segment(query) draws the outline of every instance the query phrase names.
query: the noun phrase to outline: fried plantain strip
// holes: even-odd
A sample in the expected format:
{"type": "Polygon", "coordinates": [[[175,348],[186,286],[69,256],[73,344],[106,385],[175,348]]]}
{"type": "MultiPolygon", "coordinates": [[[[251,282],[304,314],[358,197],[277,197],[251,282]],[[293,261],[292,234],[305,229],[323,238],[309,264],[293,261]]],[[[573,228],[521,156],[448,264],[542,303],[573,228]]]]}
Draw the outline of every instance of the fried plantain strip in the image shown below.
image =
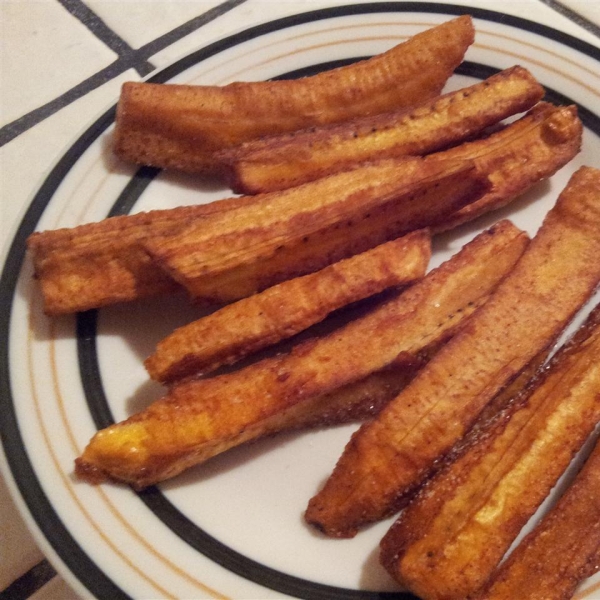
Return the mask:
{"type": "MultiPolygon", "coordinates": [[[[273,431],[265,426],[289,409],[302,413],[301,404],[337,391],[387,368],[413,364],[426,350],[436,347],[454,333],[486,298],[519,258],[528,242],[528,236],[505,220],[478,236],[456,255],[405,291],[390,298],[363,316],[326,336],[297,346],[290,354],[277,356],[254,364],[233,373],[203,380],[188,381],[173,387],[168,394],[141,413],[97,433],[76,462],[76,472],[85,479],[108,477],[143,487],[175,475],[190,466],[201,462],[228,447],[273,431]]],[[[331,408],[325,402],[324,410],[331,408]]],[[[338,403],[336,411],[343,410],[338,403]]]]}
{"type": "Polygon", "coordinates": [[[254,140],[233,148],[225,150],[217,154],[226,178],[235,191],[247,194],[261,193],[295,186],[345,169],[357,163],[388,157],[426,154],[446,148],[480,132],[485,128],[515,114],[528,110],[544,96],[543,88],[526,69],[516,66],[499,73],[482,82],[428,101],[409,111],[400,111],[356,119],[335,125],[254,140]]]}
{"type": "MultiPolygon", "coordinates": [[[[167,273],[159,269],[142,246],[146,240],[177,233],[195,225],[200,229],[209,228],[216,214],[242,209],[264,201],[264,197],[243,196],[216,201],[205,205],[151,211],[147,213],[109,218],[99,222],[71,228],[33,233],[27,242],[44,300],[44,311],[52,315],[81,311],[149,296],[174,292],[182,288],[167,273]]],[[[354,236],[333,236],[326,230],[306,241],[302,240],[299,247],[279,247],[268,263],[270,270],[263,273],[253,263],[247,267],[244,275],[234,271],[231,277],[226,273],[210,279],[210,285],[217,290],[216,298],[239,298],[294,275],[309,272],[398,236],[403,226],[394,215],[392,206],[373,213],[361,222],[352,224],[354,236]],[[302,264],[303,269],[294,264],[294,260],[302,264]]],[[[407,184],[443,171],[444,167],[425,165],[418,161],[410,160],[398,167],[398,183],[404,178],[407,184]]],[[[435,204],[423,211],[421,222],[427,221],[427,210],[435,211],[435,204]]],[[[441,211],[446,203],[440,196],[438,205],[441,211]]],[[[391,167],[387,172],[389,176],[395,176],[391,167]]],[[[210,298],[212,293],[208,288],[205,295],[210,298]]],[[[319,187],[321,193],[327,192],[325,187],[319,187]]],[[[259,212],[250,212],[255,219],[259,212]]],[[[340,189],[332,188],[334,194],[340,189]]]]}
{"type": "Polygon", "coordinates": [[[531,600],[567,600],[572,597],[578,585],[597,569],[597,558],[600,553],[600,443],[595,448],[574,480],[557,503],[522,541],[495,573],[483,591],[475,596],[476,600],[511,600],[520,596],[531,600]]]}
{"type": "MultiPolygon", "coordinates": [[[[600,354],[600,310],[596,310],[581,330],[556,354],[551,363],[524,393],[467,444],[466,451],[435,476],[402,514],[382,541],[381,559],[390,573],[404,586],[425,600],[438,600],[471,597],[487,581],[521,529],[538,508],[600,420],[600,365],[597,358],[600,354]]],[[[535,577],[540,571],[536,569],[525,576],[541,592],[535,577]]],[[[532,597],[518,586],[511,597],[532,597]]],[[[559,562],[567,558],[559,552],[555,560],[559,562]]],[[[552,577],[560,576],[560,571],[552,569],[552,577]]],[[[600,512],[600,499],[596,499],[596,510],[600,512]]],[[[591,550],[595,552],[600,536],[591,550]]],[[[550,598],[542,592],[539,598],[550,598]]]]}
{"type": "Polygon", "coordinates": [[[256,201],[249,196],[218,201],[203,205],[182,207],[108,218],[99,222],[68,228],[33,233],[26,242],[33,261],[35,276],[39,282],[43,297],[45,312],[50,315],[70,313],[161,294],[172,293],[182,288],[161,269],[157,269],[140,244],[146,238],[158,235],[173,234],[189,224],[214,213],[231,209],[256,201]]]}
{"type": "Polygon", "coordinates": [[[474,39],[474,30],[471,17],[464,15],[418,34],[384,53],[367,60],[302,79],[243,83],[237,82],[222,87],[212,86],[167,85],[129,82],[123,86],[118,108],[114,140],[114,151],[123,159],[137,163],[192,172],[213,171],[215,151],[264,135],[296,130],[319,124],[339,122],[358,115],[375,114],[403,107],[408,107],[439,94],[447,80],[462,60],[467,49],[474,39]]]}
{"type": "Polygon", "coordinates": [[[486,404],[540,352],[553,342],[577,310],[588,298],[600,280],[600,265],[594,257],[600,252],[600,171],[583,167],[573,176],[519,262],[466,327],[437,354],[402,393],[385,407],[375,420],[363,425],[350,440],[329,479],[309,504],[305,517],[307,521],[330,536],[351,537],[364,525],[393,514],[405,504],[408,498],[435,469],[436,464],[471,427],[486,404]],[[565,286],[565,273],[569,273],[569,284],[565,286]]]}
{"type": "Polygon", "coordinates": [[[582,140],[583,128],[575,106],[557,107],[544,102],[539,104],[521,119],[485,139],[465,143],[446,151],[429,156],[429,160],[473,160],[481,172],[488,174],[493,189],[479,200],[460,209],[449,218],[440,220],[434,227],[435,232],[449,230],[507,204],[529,189],[534,184],[552,175],[571,160],[579,152],[582,140]]]}
{"type": "Polygon", "coordinates": [[[259,196],[257,202],[210,217],[192,225],[180,233],[146,240],[143,245],[155,261],[196,298],[216,302],[226,302],[239,299],[295,276],[313,272],[341,259],[368,249],[413,230],[422,228],[478,198],[489,189],[488,182],[468,163],[428,163],[419,158],[407,159],[390,159],[362,166],[294,188],[259,196]]]}
{"type": "Polygon", "coordinates": [[[378,246],[366,252],[333,264],[318,272],[285,281],[278,285],[232,304],[178,329],[158,344],[155,351],[144,363],[152,379],[167,383],[194,374],[205,374],[223,365],[229,365],[252,353],[292,336],[323,320],[328,314],[344,306],[380,292],[387,288],[411,283],[425,275],[431,252],[430,233],[422,230],[378,246]]]}

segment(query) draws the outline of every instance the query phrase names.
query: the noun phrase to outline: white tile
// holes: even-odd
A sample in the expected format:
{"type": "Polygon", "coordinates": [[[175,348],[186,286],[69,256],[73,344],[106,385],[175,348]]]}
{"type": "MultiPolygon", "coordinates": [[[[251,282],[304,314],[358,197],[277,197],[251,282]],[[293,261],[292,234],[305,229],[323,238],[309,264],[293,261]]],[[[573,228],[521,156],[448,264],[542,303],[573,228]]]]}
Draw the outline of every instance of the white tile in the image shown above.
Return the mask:
{"type": "Polygon", "coordinates": [[[50,101],[110,64],[117,56],[113,52],[55,0],[1,0],[0,5],[0,111],[0,124],[4,125],[50,101]]]}
{"type": "Polygon", "coordinates": [[[190,20],[203,14],[215,6],[222,4],[221,0],[171,0],[167,3],[162,0],[128,0],[124,1],[108,0],[86,0],[86,4],[115,32],[133,48],[138,48],[151,41],[167,33],[190,20]]]}

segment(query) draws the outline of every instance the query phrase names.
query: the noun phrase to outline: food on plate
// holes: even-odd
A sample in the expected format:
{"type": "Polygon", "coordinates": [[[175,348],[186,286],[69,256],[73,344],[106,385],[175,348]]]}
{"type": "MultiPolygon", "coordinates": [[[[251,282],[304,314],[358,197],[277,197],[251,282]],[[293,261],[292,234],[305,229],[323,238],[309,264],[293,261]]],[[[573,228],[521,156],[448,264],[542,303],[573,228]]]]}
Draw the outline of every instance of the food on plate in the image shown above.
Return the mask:
{"type": "MultiPolygon", "coordinates": [[[[51,315],[81,311],[159,294],[172,293],[182,288],[171,275],[158,267],[143,247],[144,242],[188,231],[195,226],[202,231],[209,215],[262,203],[266,200],[261,195],[226,199],[205,205],[153,211],[141,214],[115,217],[69,229],[34,233],[27,241],[42,292],[45,312],[51,315]]],[[[398,159],[397,176],[409,182],[439,171],[440,167],[427,163],[439,161],[473,160],[480,173],[487,173],[493,188],[469,205],[458,208],[451,217],[446,202],[439,196],[439,213],[435,203],[430,206],[431,212],[420,220],[421,225],[433,225],[436,231],[448,229],[507,203],[540,179],[549,176],[575,156],[581,144],[582,126],[574,107],[555,107],[542,102],[525,117],[482,140],[466,143],[447,151],[430,155],[427,159],[415,158],[398,159]]],[[[353,236],[334,234],[328,230],[311,236],[311,240],[286,248],[278,248],[267,265],[261,264],[255,271],[253,262],[241,271],[214,275],[199,291],[204,298],[215,301],[238,299],[292,276],[312,271],[400,235],[404,228],[394,206],[352,224],[353,236]]],[[[315,196],[327,193],[339,194],[339,189],[315,181],[315,196]]],[[[339,182],[345,189],[358,174],[339,174],[339,182]]],[[[372,183],[376,166],[369,165],[364,181],[372,183]]],[[[303,195],[312,192],[295,192],[299,209],[304,202],[303,195]]]]}
{"type": "Polygon", "coordinates": [[[532,108],[544,95],[544,89],[527,70],[516,65],[472,86],[437,97],[408,110],[403,110],[350,120],[339,124],[258,139],[220,152],[218,157],[223,172],[234,191],[251,194],[290,187],[337,172],[358,163],[381,158],[408,155],[422,155],[441,150],[475,135],[508,117],[532,108]]]}
{"type": "Polygon", "coordinates": [[[595,448],[576,477],[558,501],[527,536],[519,544],[509,557],[498,569],[482,591],[476,595],[476,600],[511,600],[520,596],[531,600],[567,600],[572,597],[580,583],[598,569],[598,558],[600,554],[600,443],[596,442],[595,448]]]}
{"type": "Polygon", "coordinates": [[[224,86],[200,86],[130,82],[124,84],[118,106],[114,139],[114,150],[121,158],[136,163],[191,172],[205,172],[215,169],[215,151],[264,135],[296,130],[320,124],[338,122],[360,115],[368,115],[410,106],[439,94],[474,39],[474,28],[470,16],[464,15],[422,32],[382,54],[366,60],[301,79],[258,82],[237,82],[224,86]]]}
{"type": "Polygon", "coordinates": [[[469,430],[486,404],[537,355],[554,342],[575,313],[588,299],[600,281],[600,264],[597,259],[600,248],[600,171],[582,167],[573,176],[518,263],[464,328],[446,344],[399,395],[385,406],[375,419],[362,425],[348,443],[333,472],[323,487],[310,501],[305,515],[306,521],[332,537],[352,537],[364,525],[391,515],[405,505],[409,497],[434,472],[440,461],[469,430]]]}
{"type": "Polygon", "coordinates": [[[478,199],[490,188],[486,175],[478,172],[468,161],[427,163],[419,157],[408,159],[388,159],[364,165],[293,188],[259,196],[257,201],[226,212],[211,215],[172,235],[157,236],[144,240],[143,245],[157,265],[188,290],[192,297],[211,302],[227,302],[248,296],[289,278],[316,271],[332,263],[443,219],[468,203],[478,199]]]}
{"type": "MultiPolygon", "coordinates": [[[[123,481],[142,487],[164,480],[233,446],[277,431],[278,423],[283,421],[288,429],[294,425],[285,416],[299,414],[302,422],[317,422],[321,404],[313,399],[327,396],[383,370],[413,368],[423,352],[427,353],[456,332],[517,262],[529,241],[529,236],[505,220],[479,235],[456,255],[406,290],[382,301],[366,313],[327,335],[298,345],[289,353],[265,359],[234,372],[203,380],[188,380],[172,387],[166,395],[145,410],[96,434],[76,462],[76,471],[80,477],[93,481],[109,478],[123,481]],[[315,415],[304,415],[302,405],[315,407],[315,415]]],[[[327,401],[322,404],[324,419],[329,420],[332,405],[327,401]]],[[[335,408],[337,415],[344,413],[339,401],[335,408]]]]}
{"type": "MultiPolygon", "coordinates": [[[[523,527],[545,499],[600,420],[600,308],[582,329],[554,356],[549,365],[486,426],[466,442],[464,451],[440,470],[422,489],[396,521],[381,543],[381,562],[399,583],[424,600],[444,600],[470,598],[485,584],[523,527]]],[[[501,597],[531,597],[519,586],[513,588],[515,594],[501,597]]],[[[532,585],[539,589],[538,569],[528,574],[532,585]]],[[[600,543],[598,536],[590,550],[594,552],[600,543]]],[[[600,511],[600,495],[596,500],[596,512],[600,511]]],[[[559,552],[555,560],[562,561],[566,557],[559,552]]],[[[560,575],[555,562],[553,575],[560,575]]],[[[547,600],[550,596],[542,593],[539,597],[547,600]]]]}
{"type": "Polygon", "coordinates": [[[469,142],[430,156],[428,160],[473,160],[481,172],[487,173],[492,184],[492,190],[477,201],[460,209],[451,217],[440,222],[435,231],[448,230],[507,204],[526,191],[535,183],[552,175],[578,154],[582,142],[583,126],[574,105],[557,107],[542,101],[521,119],[485,139],[469,142]]]}
{"type": "Polygon", "coordinates": [[[274,344],[297,333],[322,320],[333,311],[349,304],[376,294],[391,287],[409,284],[425,275],[431,252],[430,234],[425,230],[420,230],[333,264],[315,273],[285,281],[262,292],[240,300],[178,329],[158,343],[155,351],[144,363],[152,379],[168,383],[193,374],[205,374],[223,365],[231,364],[255,351],[274,344]]]}
{"type": "Polygon", "coordinates": [[[240,197],[194,206],[186,206],[124,216],[111,217],[98,222],[67,228],[33,233],[27,240],[27,245],[33,261],[35,276],[42,292],[45,312],[49,315],[70,313],[161,294],[172,293],[180,289],[179,285],[163,271],[157,268],[140,244],[146,238],[157,235],[174,233],[187,225],[212,213],[233,208],[255,201],[253,197],[240,197]]]}

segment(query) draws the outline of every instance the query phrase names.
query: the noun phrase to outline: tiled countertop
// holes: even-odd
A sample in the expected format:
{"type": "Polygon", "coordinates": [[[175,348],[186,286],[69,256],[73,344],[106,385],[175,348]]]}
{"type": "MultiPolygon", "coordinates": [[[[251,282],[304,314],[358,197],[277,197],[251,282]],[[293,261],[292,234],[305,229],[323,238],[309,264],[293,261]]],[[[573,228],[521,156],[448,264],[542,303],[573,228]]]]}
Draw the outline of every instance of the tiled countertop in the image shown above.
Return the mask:
{"type": "MultiPolygon", "coordinates": [[[[1,78],[0,83],[0,196],[3,255],[7,250],[30,199],[43,177],[87,123],[114,102],[124,81],[141,79],[180,56],[232,32],[269,20],[302,11],[344,3],[332,0],[130,0],[119,2],[108,0],[1,0],[0,5],[1,78]]],[[[14,599],[31,597],[39,600],[75,598],[75,594],[46,561],[11,499],[5,482],[0,479],[0,591],[0,597],[14,599]]],[[[524,17],[563,31],[600,47],[600,1],[594,0],[478,0],[474,5],[524,17]]]]}

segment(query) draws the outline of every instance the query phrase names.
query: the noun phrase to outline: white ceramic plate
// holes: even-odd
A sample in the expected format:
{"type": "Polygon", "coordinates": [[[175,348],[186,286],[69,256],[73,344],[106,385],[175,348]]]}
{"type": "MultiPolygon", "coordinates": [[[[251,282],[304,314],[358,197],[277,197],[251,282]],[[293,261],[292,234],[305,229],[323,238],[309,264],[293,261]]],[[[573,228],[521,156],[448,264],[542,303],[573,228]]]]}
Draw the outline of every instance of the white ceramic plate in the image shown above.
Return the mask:
{"type": "MultiPolygon", "coordinates": [[[[34,230],[67,227],[117,214],[208,201],[229,194],[192,178],[135,169],[116,161],[110,151],[113,109],[93,124],[75,143],[50,174],[33,201],[14,240],[2,281],[2,306],[10,307],[0,315],[2,350],[2,437],[7,460],[24,506],[35,522],[40,542],[78,591],[103,598],[264,598],[288,596],[318,598],[382,598],[396,589],[377,562],[377,545],[390,523],[375,525],[352,540],[325,540],[302,524],[303,508],[332,468],[354,426],[284,436],[230,452],[159,487],[140,494],[121,486],[88,486],[73,479],[73,461],[99,426],[124,418],[160,395],[160,388],[148,382],[142,361],[160,338],[194,313],[182,300],[157,300],[52,320],[45,317],[24,249],[25,238],[34,230]]],[[[408,37],[465,10],[451,5],[388,3],[317,11],[263,25],[228,38],[187,57],[151,78],[156,81],[221,84],[237,79],[258,80],[289,74],[304,74],[385,50],[408,37]]],[[[548,89],[551,101],[578,103],[586,128],[582,152],[571,164],[507,209],[452,234],[437,243],[432,265],[439,264],[493,220],[506,215],[533,234],[572,172],[583,164],[600,166],[600,117],[593,112],[600,102],[600,51],[592,46],[532,22],[474,9],[478,39],[448,89],[461,87],[517,63],[529,68],[548,89]]],[[[584,585],[587,597],[600,597],[592,579],[584,585]]]]}

